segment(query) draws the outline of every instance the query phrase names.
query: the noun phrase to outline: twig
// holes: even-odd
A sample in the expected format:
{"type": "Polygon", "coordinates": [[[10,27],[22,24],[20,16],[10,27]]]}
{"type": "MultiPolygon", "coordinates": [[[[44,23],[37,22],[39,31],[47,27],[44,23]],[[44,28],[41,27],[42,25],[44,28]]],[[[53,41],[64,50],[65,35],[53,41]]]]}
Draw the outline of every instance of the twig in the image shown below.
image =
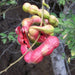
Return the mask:
{"type": "Polygon", "coordinates": [[[13,7],[11,5],[9,8],[2,12],[0,14],[1,16],[4,12],[5,13],[10,10],[15,9],[21,7],[21,5],[19,6],[11,8],[13,7]]]}
{"type": "Polygon", "coordinates": [[[0,14],[1,16],[4,12],[5,13],[9,10],[10,10],[12,6],[9,7],[9,8],[2,12],[0,14]]]}
{"type": "Polygon", "coordinates": [[[9,50],[10,47],[12,47],[15,42],[11,44],[10,45],[10,46],[3,51],[1,55],[0,56],[0,60],[1,58],[5,53],[5,52],[9,50]]]}

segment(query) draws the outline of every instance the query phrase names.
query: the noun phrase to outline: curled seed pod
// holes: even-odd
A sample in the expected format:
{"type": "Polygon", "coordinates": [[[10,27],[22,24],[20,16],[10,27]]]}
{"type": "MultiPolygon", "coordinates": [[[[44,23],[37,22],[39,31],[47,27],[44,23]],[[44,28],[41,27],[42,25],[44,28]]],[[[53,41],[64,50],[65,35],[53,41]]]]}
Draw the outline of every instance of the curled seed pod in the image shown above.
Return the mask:
{"type": "Polygon", "coordinates": [[[17,39],[20,44],[24,44],[24,39],[19,37],[18,35],[17,39]]]}
{"type": "Polygon", "coordinates": [[[19,25],[18,28],[17,26],[15,30],[16,34],[18,34],[18,36],[21,31],[21,27],[19,25]]]}
{"type": "MultiPolygon", "coordinates": [[[[50,14],[49,13],[48,11],[44,9],[44,16],[43,14],[44,18],[45,19],[49,19],[50,14]]],[[[42,10],[41,8],[38,12],[38,14],[41,18],[42,16],[42,10]]]]}
{"type": "Polygon", "coordinates": [[[38,24],[36,23],[41,23],[41,18],[39,16],[35,15],[34,14],[31,18],[34,25],[34,23],[38,24]]]}
{"type": "Polygon", "coordinates": [[[32,53],[31,58],[31,62],[35,64],[36,64],[42,61],[43,60],[43,56],[40,50],[41,49],[35,49],[32,53]]]}
{"type": "Polygon", "coordinates": [[[30,7],[31,7],[31,4],[26,2],[26,3],[23,4],[22,9],[26,12],[28,12],[30,7]]]}
{"type": "Polygon", "coordinates": [[[29,33],[30,35],[35,37],[36,39],[38,37],[39,33],[39,31],[30,27],[29,29],[29,33]]]}
{"type": "Polygon", "coordinates": [[[59,39],[55,36],[49,36],[40,46],[35,49],[36,50],[42,51],[39,53],[42,53],[43,57],[44,56],[50,55],[53,51],[53,50],[59,46],[59,39]]]}
{"type": "Polygon", "coordinates": [[[21,23],[23,27],[24,26],[28,26],[27,25],[29,26],[33,24],[31,23],[33,23],[31,18],[27,18],[23,19],[21,23]]]}
{"type": "Polygon", "coordinates": [[[51,24],[54,26],[58,26],[59,21],[58,20],[54,15],[50,15],[49,22],[51,24]]]}
{"type": "Polygon", "coordinates": [[[22,26],[22,31],[27,33],[29,29],[29,28],[32,24],[32,19],[28,18],[24,18],[26,19],[22,20],[22,24],[23,28],[22,26]]]}
{"type": "MultiPolygon", "coordinates": [[[[38,40],[37,43],[38,44],[43,42],[47,39],[45,35],[41,35],[38,40]]],[[[37,37],[35,39],[35,36],[31,36],[28,32],[28,36],[31,42],[34,42],[35,41],[37,37]]]]}
{"type": "Polygon", "coordinates": [[[41,51],[44,56],[50,55],[53,51],[53,50],[59,46],[59,39],[57,37],[53,36],[49,36],[41,46],[41,51]],[[46,44],[46,45],[45,46],[45,44],[46,44]]]}
{"type": "Polygon", "coordinates": [[[35,5],[31,5],[31,8],[30,6],[28,13],[29,11],[29,13],[34,15],[38,13],[39,8],[35,5]]]}
{"type": "MultiPolygon", "coordinates": [[[[35,15],[34,15],[31,17],[33,24],[40,24],[42,20],[39,16],[35,15]]],[[[46,20],[45,18],[45,23],[48,24],[49,23],[47,18],[46,20]]]]}
{"type": "Polygon", "coordinates": [[[28,32],[28,36],[29,38],[32,42],[36,40],[34,36],[31,36],[28,32]]]}
{"type": "Polygon", "coordinates": [[[26,44],[22,44],[21,47],[21,52],[22,54],[27,53],[25,52],[29,49],[27,49],[27,45],[26,44]]]}
{"type": "Polygon", "coordinates": [[[24,60],[28,63],[32,63],[31,58],[33,51],[34,50],[30,50],[24,57],[24,60]]]}
{"type": "Polygon", "coordinates": [[[42,32],[46,34],[47,34],[51,35],[54,31],[54,27],[51,25],[46,25],[41,27],[39,26],[31,26],[30,29],[32,28],[42,32]]]}

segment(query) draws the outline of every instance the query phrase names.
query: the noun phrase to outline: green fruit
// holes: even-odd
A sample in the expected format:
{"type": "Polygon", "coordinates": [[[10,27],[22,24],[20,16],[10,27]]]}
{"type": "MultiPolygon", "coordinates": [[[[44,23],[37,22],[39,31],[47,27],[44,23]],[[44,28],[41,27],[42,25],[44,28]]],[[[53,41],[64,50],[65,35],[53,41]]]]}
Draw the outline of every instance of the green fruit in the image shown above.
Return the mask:
{"type": "Polygon", "coordinates": [[[39,31],[30,27],[29,29],[29,33],[30,35],[35,37],[36,39],[38,37],[39,33],[39,31]]]}
{"type": "Polygon", "coordinates": [[[58,26],[59,21],[58,20],[54,15],[50,15],[49,22],[51,24],[54,26],[58,26]]]}
{"type": "Polygon", "coordinates": [[[29,3],[24,3],[22,7],[22,9],[26,12],[28,12],[30,7],[31,7],[31,4],[29,3]]]}
{"type": "Polygon", "coordinates": [[[46,25],[42,27],[38,26],[32,26],[29,28],[37,29],[39,31],[43,32],[43,33],[51,35],[54,31],[54,27],[51,25],[46,25]]]}
{"type": "MultiPolygon", "coordinates": [[[[44,15],[43,15],[45,19],[49,19],[49,15],[50,16],[48,11],[44,9],[44,15]]],[[[38,14],[41,18],[42,16],[42,10],[41,8],[38,12],[38,14]]]]}
{"type": "Polygon", "coordinates": [[[34,15],[37,14],[39,9],[38,8],[36,5],[31,5],[31,7],[29,9],[29,13],[34,15]]]}

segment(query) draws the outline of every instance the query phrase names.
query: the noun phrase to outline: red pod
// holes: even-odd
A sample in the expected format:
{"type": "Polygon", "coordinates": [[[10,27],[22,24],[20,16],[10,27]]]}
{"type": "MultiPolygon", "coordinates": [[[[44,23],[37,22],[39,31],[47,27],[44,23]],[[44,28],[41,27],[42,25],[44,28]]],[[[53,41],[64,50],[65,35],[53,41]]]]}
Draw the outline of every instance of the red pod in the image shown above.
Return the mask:
{"type": "Polygon", "coordinates": [[[17,39],[20,44],[24,44],[24,39],[19,37],[18,35],[17,39]]]}
{"type": "Polygon", "coordinates": [[[47,39],[45,35],[41,35],[39,39],[38,40],[39,43],[41,43],[45,41],[47,39]]]}
{"type": "MultiPolygon", "coordinates": [[[[40,36],[37,42],[41,43],[45,41],[47,39],[45,35],[40,35],[40,36]]],[[[36,37],[29,34],[28,35],[29,39],[34,42],[37,38],[39,36],[36,37]]]]}
{"type": "Polygon", "coordinates": [[[39,16],[35,15],[31,17],[33,24],[36,23],[41,23],[41,18],[39,16]]]}
{"type": "Polygon", "coordinates": [[[36,48],[32,53],[31,58],[31,62],[35,64],[41,62],[43,60],[43,56],[40,49],[36,48]]]}
{"type": "Polygon", "coordinates": [[[57,37],[53,36],[49,36],[45,41],[46,42],[42,42],[44,43],[40,45],[42,46],[38,46],[41,48],[41,51],[44,56],[49,55],[53,52],[53,50],[59,46],[59,39],[57,37]]]}
{"type": "Polygon", "coordinates": [[[23,31],[28,32],[29,27],[32,25],[32,19],[30,18],[26,18],[22,21],[23,31]]]}
{"type": "Polygon", "coordinates": [[[21,27],[19,25],[18,28],[17,26],[15,30],[16,34],[18,34],[18,36],[21,31],[21,27]]]}
{"type": "MultiPolygon", "coordinates": [[[[28,63],[31,63],[31,56],[33,51],[32,50],[30,51],[24,56],[24,60],[28,63]]],[[[27,50],[27,46],[28,45],[24,44],[22,45],[21,46],[21,52],[22,54],[26,53],[28,49],[27,50]]]]}
{"type": "Polygon", "coordinates": [[[28,49],[27,50],[27,45],[26,44],[22,44],[21,47],[21,53],[24,54],[28,49]]]}
{"type": "Polygon", "coordinates": [[[41,52],[43,56],[45,56],[50,55],[53,51],[53,50],[59,46],[59,39],[55,36],[50,36],[37,48],[35,49],[41,51],[40,54],[41,52]]]}
{"type": "Polygon", "coordinates": [[[24,38],[24,43],[28,46],[26,47],[30,48],[30,45],[29,40],[25,33],[23,34],[24,38]]]}
{"type": "Polygon", "coordinates": [[[34,50],[30,50],[24,57],[24,60],[28,63],[32,63],[31,58],[33,51],[34,50]]]}

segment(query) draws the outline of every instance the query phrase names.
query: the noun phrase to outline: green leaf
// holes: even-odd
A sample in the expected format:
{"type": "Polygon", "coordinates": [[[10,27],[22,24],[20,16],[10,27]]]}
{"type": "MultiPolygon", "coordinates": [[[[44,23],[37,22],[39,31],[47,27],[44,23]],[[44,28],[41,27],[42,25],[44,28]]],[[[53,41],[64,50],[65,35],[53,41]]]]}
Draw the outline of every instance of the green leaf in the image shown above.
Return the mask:
{"type": "Polygon", "coordinates": [[[10,32],[9,35],[16,34],[15,32],[10,32]]]}
{"type": "Polygon", "coordinates": [[[71,50],[71,55],[74,56],[75,56],[75,49],[73,50],[71,50]]]}
{"type": "Polygon", "coordinates": [[[63,18],[64,20],[65,16],[61,11],[60,16],[60,18],[63,18]]]}
{"type": "Polygon", "coordinates": [[[7,1],[7,5],[12,4],[16,4],[18,3],[14,0],[10,0],[12,1],[7,1]]]}
{"type": "Polygon", "coordinates": [[[60,29],[59,28],[55,28],[54,31],[56,33],[60,33],[60,29]]]}
{"type": "Polygon", "coordinates": [[[65,5],[65,0],[58,0],[59,5],[65,5]]]}
{"type": "Polygon", "coordinates": [[[72,14],[72,19],[75,23],[75,15],[72,14]]]}
{"type": "Polygon", "coordinates": [[[56,16],[56,17],[58,16],[54,13],[49,13],[52,15],[56,16]]]}
{"type": "Polygon", "coordinates": [[[4,39],[2,39],[3,44],[5,44],[7,40],[5,37],[4,39]]]}
{"type": "Polygon", "coordinates": [[[4,33],[0,33],[0,36],[4,37],[8,36],[4,33]]]}
{"type": "Polygon", "coordinates": [[[17,38],[19,36],[17,35],[14,37],[17,38]]]}

